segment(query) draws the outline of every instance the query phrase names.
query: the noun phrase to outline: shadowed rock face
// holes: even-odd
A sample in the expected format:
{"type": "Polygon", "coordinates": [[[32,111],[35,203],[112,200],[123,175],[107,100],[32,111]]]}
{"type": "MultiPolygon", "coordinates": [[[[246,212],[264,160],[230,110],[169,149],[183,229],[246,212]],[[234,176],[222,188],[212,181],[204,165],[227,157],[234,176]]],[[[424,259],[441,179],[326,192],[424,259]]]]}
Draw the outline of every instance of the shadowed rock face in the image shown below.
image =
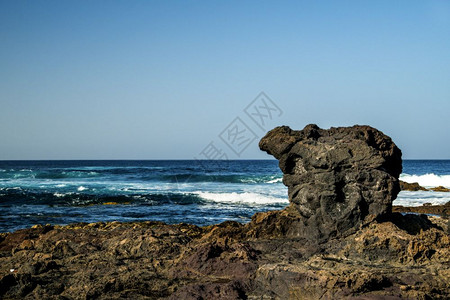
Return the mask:
{"type": "Polygon", "coordinates": [[[387,214],[391,213],[393,201],[400,190],[398,178],[402,170],[401,157],[401,152],[389,137],[369,126],[360,126],[333,128],[327,130],[321,129],[315,125],[308,125],[303,130],[295,131],[286,126],[278,127],[270,131],[261,140],[259,144],[260,148],[278,159],[280,168],[284,174],[283,182],[288,188],[289,199],[291,204],[287,209],[291,216],[299,218],[290,225],[297,229],[290,229],[290,234],[312,240],[326,240],[331,237],[354,231],[361,224],[387,214]]]}

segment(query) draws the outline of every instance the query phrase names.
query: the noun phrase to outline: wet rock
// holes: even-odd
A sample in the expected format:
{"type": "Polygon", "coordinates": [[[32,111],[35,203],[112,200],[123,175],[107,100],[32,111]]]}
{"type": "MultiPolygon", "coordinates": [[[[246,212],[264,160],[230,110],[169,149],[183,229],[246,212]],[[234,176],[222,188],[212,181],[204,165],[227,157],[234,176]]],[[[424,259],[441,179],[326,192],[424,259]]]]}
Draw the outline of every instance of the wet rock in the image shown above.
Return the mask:
{"type": "Polygon", "coordinates": [[[405,213],[409,212],[425,214],[430,214],[442,216],[442,217],[447,218],[450,216],[450,202],[448,202],[442,205],[430,205],[426,203],[424,205],[420,206],[413,207],[395,206],[393,207],[393,211],[396,212],[401,212],[405,213]]]}

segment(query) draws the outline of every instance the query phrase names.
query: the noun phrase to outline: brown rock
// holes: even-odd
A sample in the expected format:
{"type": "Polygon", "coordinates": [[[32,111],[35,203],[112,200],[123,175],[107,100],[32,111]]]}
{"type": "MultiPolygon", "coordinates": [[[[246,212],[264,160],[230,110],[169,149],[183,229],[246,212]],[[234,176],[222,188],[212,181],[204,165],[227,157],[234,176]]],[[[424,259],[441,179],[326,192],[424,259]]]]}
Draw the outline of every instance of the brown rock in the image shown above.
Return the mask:
{"type": "Polygon", "coordinates": [[[429,190],[421,186],[416,182],[412,183],[408,183],[403,181],[400,181],[400,186],[401,190],[410,191],[425,191],[429,190]]]}
{"type": "Polygon", "coordinates": [[[439,187],[431,188],[432,191],[439,192],[450,192],[450,189],[447,188],[442,186],[437,186],[439,187]]]}
{"type": "MultiPolygon", "coordinates": [[[[426,295],[434,299],[444,299],[450,292],[450,267],[447,262],[450,255],[450,243],[448,235],[424,216],[412,216],[393,215],[394,221],[372,222],[353,234],[318,245],[304,240],[284,236],[281,230],[270,239],[268,230],[259,229],[255,224],[245,226],[232,222],[201,228],[190,225],[166,225],[161,223],[99,224],[95,226],[74,226],[60,227],[44,234],[40,228],[8,233],[0,245],[0,295],[1,299],[34,298],[40,299],[65,298],[83,299],[87,298],[110,299],[124,298],[141,299],[200,299],[283,299],[305,297],[312,299],[332,299],[358,297],[373,297],[422,298],[426,295]],[[26,244],[31,245],[13,253],[10,249],[19,242],[21,238],[26,238],[26,244]]],[[[267,216],[254,216],[256,221],[262,222],[267,216]]]]}

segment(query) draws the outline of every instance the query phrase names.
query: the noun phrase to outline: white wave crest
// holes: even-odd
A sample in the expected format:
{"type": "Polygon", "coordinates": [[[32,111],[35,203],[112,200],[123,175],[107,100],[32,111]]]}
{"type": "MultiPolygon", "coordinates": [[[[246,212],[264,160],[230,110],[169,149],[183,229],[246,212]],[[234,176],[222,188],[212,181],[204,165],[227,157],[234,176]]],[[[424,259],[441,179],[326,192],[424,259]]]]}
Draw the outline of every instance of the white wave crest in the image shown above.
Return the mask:
{"type": "Polygon", "coordinates": [[[76,189],[79,191],[83,191],[87,189],[87,188],[83,186],[80,186],[76,189]]]}
{"type": "Polygon", "coordinates": [[[267,183],[278,183],[282,182],[282,178],[277,178],[267,181],[267,183]]]}
{"type": "Polygon", "coordinates": [[[261,194],[248,192],[240,193],[233,192],[229,193],[223,193],[201,192],[194,192],[194,193],[204,199],[216,202],[241,203],[269,204],[288,203],[288,199],[284,199],[271,196],[263,195],[261,194]]]}
{"type": "Polygon", "coordinates": [[[437,192],[419,191],[413,192],[405,191],[401,191],[398,196],[393,202],[393,205],[412,206],[421,206],[426,203],[430,203],[433,205],[441,205],[446,203],[450,201],[450,193],[446,192],[437,192]]]}
{"type": "Polygon", "coordinates": [[[59,198],[62,197],[69,195],[70,195],[74,194],[70,192],[68,193],[55,193],[53,194],[54,196],[59,198]]]}
{"type": "Polygon", "coordinates": [[[410,183],[416,182],[420,185],[426,187],[432,187],[443,186],[449,188],[450,186],[450,175],[437,175],[433,173],[427,173],[429,174],[421,175],[417,175],[401,174],[400,176],[400,180],[410,183]]]}

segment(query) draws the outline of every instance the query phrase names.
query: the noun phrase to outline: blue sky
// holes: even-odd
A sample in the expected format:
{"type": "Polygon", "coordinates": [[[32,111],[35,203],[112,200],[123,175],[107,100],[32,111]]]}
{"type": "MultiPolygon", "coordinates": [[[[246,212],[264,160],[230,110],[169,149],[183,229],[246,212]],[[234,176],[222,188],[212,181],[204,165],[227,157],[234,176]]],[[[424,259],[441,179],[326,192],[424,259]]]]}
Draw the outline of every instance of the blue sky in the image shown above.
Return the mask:
{"type": "Polygon", "coordinates": [[[405,158],[450,158],[450,1],[444,1],[171,1],[0,1],[0,159],[190,159],[198,156],[211,142],[230,158],[270,158],[258,149],[257,142],[266,131],[278,125],[288,125],[294,129],[302,129],[306,124],[315,123],[324,128],[362,124],[371,125],[390,135],[403,152],[405,158]],[[218,136],[238,116],[257,136],[238,157],[218,136]],[[263,90],[284,113],[267,120],[263,131],[245,114],[244,109],[263,90]]]}

